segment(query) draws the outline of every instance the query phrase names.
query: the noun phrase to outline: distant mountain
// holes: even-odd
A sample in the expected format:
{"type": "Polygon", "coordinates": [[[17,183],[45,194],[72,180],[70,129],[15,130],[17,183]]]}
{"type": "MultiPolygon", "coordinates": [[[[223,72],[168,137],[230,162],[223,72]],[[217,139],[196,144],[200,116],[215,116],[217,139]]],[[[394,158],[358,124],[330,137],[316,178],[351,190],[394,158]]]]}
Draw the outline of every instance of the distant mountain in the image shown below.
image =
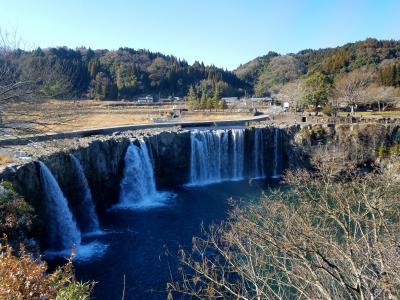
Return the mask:
{"type": "Polygon", "coordinates": [[[80,48],[75,50],[64,47],[57,48],[37,49],[29,52],[19,51],[18,56],[21,75],[44,83],[40,90],[45,94],[52,95],[57,94],[57,90],[63,85],[63,91],[67,90],[64,86],[68,85],[68,93],[60,93],[59,97],[67,98],[72,97],[82,98],[86,97],[102,99],[129,99],[142,95],[151,94],[156,97],[177,96],[185,96],[192,85],[199,93],[204,92],[210,94],[217,88],[221,96],[239,96],[244,94],[246,89],[250,91],[252,87],[233,73],[214,66],[207,66],[197,61],[191,66],[185,61],[169,55],[165,55],[144,50],[136,50],[128,48],[121,48],[115,51],[80,48]],[[58,80],[52,80],[47,73],[39,70],[50,70],[57,74],[58,80]]]}
{"type": "Polygon", "coordinates": [[[238,67],[234,72],[238,78],[253,86],[256,93],[260,94],[272,92],[276,92],[284,84],[312,72],[319,71],[333,80],[341,74],[349,72],[361,68],[370,68],[375,70],[377,74],[377,79],[381,84],[398,86],[400,83],[400,41],[392,40],[380,40],[369,38],[367,40],[347,44],[339,47],[314,50],[310,49],[303,50],[295,54],[280,55],[274,52],[270,52],[264,56],[258,57],[238,67]]]}
{"type": "Polygon", "coordinates": [[[363,41],[348,44],[339,47],[314,50],[309,49],[293,54],[282,55],[271,52],[242,65],[232,72],[213,66],[207,66],[197,61],[191,65],[185,61],[174,56],[142,50],[123,48],[116,50],[94,50],[85,48],[71,49],[65,47],[41,49],[30,51],[15,50],[12,63],[7,57],[0,57],[0,63],[12,64],[13,76],[20,77],[27,82],[35,82],[41,94],[59,98],[131,99],[144,95],[150,94],[154,97],[185,96],[192,85],[194,97],[207,99],[216,96],[241,96],[247,94],[265,95],[278,93],[285,84],[303,78],[316,71],[320,72],[333,83],[342,74],[351,72],[360,68],[369,68],[380,85],[400,86],[400,41],[390,40],[382,41],[370,38],[363,41]]]}

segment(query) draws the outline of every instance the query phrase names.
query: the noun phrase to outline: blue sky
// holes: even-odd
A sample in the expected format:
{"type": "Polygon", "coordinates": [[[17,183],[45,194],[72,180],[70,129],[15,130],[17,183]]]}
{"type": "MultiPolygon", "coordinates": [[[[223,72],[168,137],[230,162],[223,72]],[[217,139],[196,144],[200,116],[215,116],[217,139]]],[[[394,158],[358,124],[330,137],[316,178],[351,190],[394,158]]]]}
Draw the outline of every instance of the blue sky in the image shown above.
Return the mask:
{"type": "Polygon", "coordinates": [[[394,0],[335,0],[284,1],[254,0],[150,0],[132,1],[114,0],[20,0],[16,1],[0,0],[0,27],[4,30],[16,30],[28,44],[41,47],[56,46],[67,46],[73,48],[83,45],[95,49],[99,48],[116,49],[122,46],[138,49],[143,48],[185,58],[190,64],[195,60],[202,61],[232,70],[240,64],[271,51],[282,53],[296,52],[306,48],[332,47],[371,37],[382,39],[400,39],[400,0],[394,0]]]}

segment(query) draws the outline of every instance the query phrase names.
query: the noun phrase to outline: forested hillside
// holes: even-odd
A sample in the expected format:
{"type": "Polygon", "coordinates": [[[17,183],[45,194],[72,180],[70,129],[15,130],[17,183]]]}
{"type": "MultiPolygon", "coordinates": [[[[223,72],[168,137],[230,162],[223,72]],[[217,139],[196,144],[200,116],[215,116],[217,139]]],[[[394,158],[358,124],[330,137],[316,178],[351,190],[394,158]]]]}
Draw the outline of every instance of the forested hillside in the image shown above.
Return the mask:
{"type": "MultiPolygon", "coordinates": [[[[374,39],[368,39],[360,42],[350,43],[340,47],[315,50],[307,49],[294,54],[281,55],[275,52],[270,52],[243,65],[232,72],[213,66],[206,66],[202,63],[196,62],[191,65],[184,60],[171,56],[151,52],[147,50],[136,50],[129,48],[121,48],[117,50],[93,50],[85,48],[71,49],[65,47],[41,49],[30,51],[14,50],[0,57],[0,64],[7,72],[6,81],[15,82],[29,82],[35,89],[35,95],[39,94],[50,97],[69,99],[73,98],[108,99],[133,99],[141,95],[152,94],[155,98],[171,96],[186,96],[192,86],[192,96],[197,99],[205,99],[232,96],[255,95],[260,96],[279,95],[291,98],[302,93],[303,100],[310,95],[304,95],[305,83],[309,78],[309,85],[320,85],[325,88],[319,95],[310,96],[310,104],[316,104],[314,100],[325,100],[351,80],[364,88],[370,88],[368,95],[388,95],[388,90],[376,90],[381,87],[393,88],[390,93],[398,94],[400,83],[400,41],[381,41],[374,39]]],[[[337,93],[335,98],[344,96],[337,93]]]]}
{"type": "Polygon", "coordinates": [[[254,87],[254,92],[259,96],[279,93],[286,84],[293,82],[300,78],[304,78],[314,73],[321,73],[329,82],[334,83],[346,74],[349,74],[358,69],[371,73],[372,77],[371,81],[381,86],[387,86],[398,87],[400,84],[400,41],[390,40],[378,40],[370,38],[356,43],[349,43],[340,47],[315,50],[309,49],[301,51],[295,54],[280,55],[274,52],[270,52],[264,56],[258,57],[251,61],[238,67],[234,72],[238,77],[254,87]]]}
{"type": "Polygon", "coordinates": [[[206,66],[202,63],[196,62],[192,65],[173,56],[167,56],[160,53],[154,53],[147,50],[136,50],[128,48],[121,48],[115,51],[101,50],[94,50],[83,48],[73,50],[65,47],[57,48],[39,49],[32,51],[17,51],[15,60],[13,66],[18,69],[18,75],[25,80],[34,80],[38,84],[41,94],[63,98],[125,99],[129,99],[146,94],[151,94],[156,97],[177,96],[182,96],[186,95],[190,86],[194,86],[197,90],[206,91],[211,94],[217,86],[222,96],[241,96],[246,89],[251,90],[250,86],[236,77],[234,73],[212,66],[206,66]]]}

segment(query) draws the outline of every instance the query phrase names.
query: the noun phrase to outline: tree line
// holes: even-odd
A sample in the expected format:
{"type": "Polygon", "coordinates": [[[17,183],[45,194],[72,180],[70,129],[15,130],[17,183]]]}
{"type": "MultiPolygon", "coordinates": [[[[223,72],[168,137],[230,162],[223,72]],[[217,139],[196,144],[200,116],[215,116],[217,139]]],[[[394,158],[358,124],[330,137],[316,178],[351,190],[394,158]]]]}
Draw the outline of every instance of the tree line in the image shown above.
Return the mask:
{"type": "Polygon", "coordinates": [[[220,89],[219,85],[216,85],[210,89],[211,88],[197,88],[197,89],[192,86],[190,86],[187,97],[188,105],[192,110],[219,109],[223,110],[227,108],[227,104],[225,100],[221,99],[220,89]]]}
{"type": "MultiPolygon", "coordinates": [[[[23,51],[15,48],[13,53],[16,76],[23,80],[36,81],[37,91],[46,96],[60,98],[124,99],[130,99],[145,94],[151,94],[156,97],[183,96],[187,94],[190,85],[198,87],[219,85],[221,95],[228,96],[234,95],[239,96],[251,87],[231,72],[212,66],[207,66],[199,62],[190,65],[185,61],[172,56],[156,53],[146,50],[137,50],[129,48],[121,48],[115,51],[103,50],[94,50],[85,48],[71,49],[64,47],[43,49],[39,48],[32,51],[23,51]],[[50,70],[54,72],[41,72],[38,70],[50,70]],[[56,74],[53,79],[49,76],[56,74]]],[[[6,57],[0,57],[0,64],[7,64],[6,57]]]]}
{"type": "Polygon", "coordinates": [[[340,47],[315,50],[304,50],[294,54],[280,55],[274,52],[270,52],[266,55],[255,59],[241,66],[234,71],[237,76],[252,86],[254,94],[261,96],[271,95],[279,99],[291,102],[294,107],[311,105],[315,107],[324,105],[331,106],[335,103],[341,103],[349,106],[353,109],[358,106],[367,106],[382,109],[399,102],[400,90],[400,42],[395,40],[381,41],[374,39],[366,39],[366,40],[354,43],[350,43],[340,47]]]}

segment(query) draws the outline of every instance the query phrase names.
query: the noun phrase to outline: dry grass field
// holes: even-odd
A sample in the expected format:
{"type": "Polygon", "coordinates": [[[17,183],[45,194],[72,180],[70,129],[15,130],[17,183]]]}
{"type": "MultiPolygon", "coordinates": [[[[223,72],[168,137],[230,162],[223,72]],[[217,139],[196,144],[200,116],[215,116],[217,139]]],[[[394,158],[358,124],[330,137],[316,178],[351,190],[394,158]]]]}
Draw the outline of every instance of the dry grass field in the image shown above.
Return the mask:
{"type": "Polygon", "coordinates": [[[16,161],[15,157],[7,153],[0,152],[0,166],[5,165],[12,163],[16,161]]]}
{"type": "Polygon", "coordinates": [[[112,101],[96,101],[92,100],[78,101],[68,101],[50,100],[45,102],[24,104],[18,104],[11,105],[4,116],[4,120],[9,123],[14,127],[21,127],[20,133],[51,132],[58,132],[93,128],[139,124],[147,124],[154,123],[155,120],[172,121],[193,121],[218,120],[225,119],[230,120],[248,117],[249,113],[239,112],[222,111],[202,112],[191,112],[185,113],[179,118],[170,118],[174,108],[185,108],[185,104],[175,105],[170,104],[150,105],[139,105],[130,102],[112,101]]]}

